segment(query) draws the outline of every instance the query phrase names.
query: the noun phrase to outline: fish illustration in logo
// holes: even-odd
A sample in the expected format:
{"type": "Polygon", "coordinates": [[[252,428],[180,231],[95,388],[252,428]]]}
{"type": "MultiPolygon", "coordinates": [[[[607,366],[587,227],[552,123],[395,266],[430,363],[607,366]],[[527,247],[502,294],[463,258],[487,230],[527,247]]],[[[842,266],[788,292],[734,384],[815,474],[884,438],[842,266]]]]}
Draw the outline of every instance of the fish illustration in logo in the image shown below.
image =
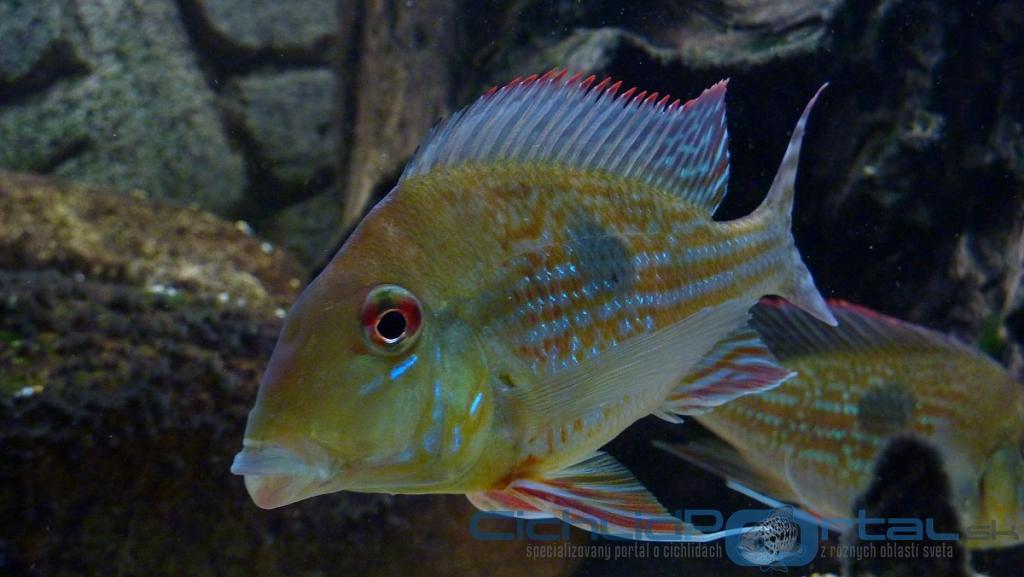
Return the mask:
{"type": "Polygon", "coordinates": [[[794,520],[794,507],[781,507],[773,510],[765,519],[742,534],[739,541],[739,551],[741,556],[751,564],[758,565],[764,570],[787,571],[785,561],[803,552],[803,546],[799,541],[800,527],[794,520]]]}

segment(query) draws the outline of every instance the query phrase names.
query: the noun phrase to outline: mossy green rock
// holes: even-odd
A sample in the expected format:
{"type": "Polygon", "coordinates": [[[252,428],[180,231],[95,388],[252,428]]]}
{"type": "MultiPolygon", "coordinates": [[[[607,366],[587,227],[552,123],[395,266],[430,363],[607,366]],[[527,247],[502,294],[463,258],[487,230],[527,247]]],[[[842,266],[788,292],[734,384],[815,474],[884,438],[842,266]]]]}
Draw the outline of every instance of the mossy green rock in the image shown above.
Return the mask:
{"type": "Polygon", "coordinates": [[[84,65],[67,43],[75,32],[67,11],[61,3],[38,0],[1,0],[0,5],[0,97],[16,82],[31,82],[34,74],[37,82],[46,74],[40,69],[50,66],[67,69],[84,65]]]}
{"type": "Polygon", "coordinates": [[[190,0],[195,2],[209,29],[226,41],[244,50],[258,50],[265,49],[281,51],[312,49],[327,42],[337,31],[338,21],[336,0],[290,0],[286,2],[274,0],[190,0]]]}
{"type": "Polygon", "coordinates": [[[222,101],[238,129],[243,132],[259,156],[257,160],[273,179],[290,190],[302,190],[318,181],[328,181],[333,175],[333,166],[337,136],[334,127],[335,82],[333,73],[325,68],[278,72],[261,72],[233,79],[227,84],[222,101]]]}
{"type": "MultiPolygon", "coordinates": [[[[229,144],[214,98],[195,59],[174,0],[133,1],[129,0],[71,1],[39,0],[32,10],[15,8],[11,15],[22,17],[3,24],[23,31],[38,48],[36,57],[9,51],[10,57],[30,68],[51,45],[66,45],[88,65],[65,70],[58,66],[47,73],[49,82],[42,86],[19,86],[19,96],[0,107],[0,167],[53,174],[123,189],[140,188],[157,197],[192,202],[217,212],[230,212],[240,200],[245,188],[245,170],[242,155],[229,144]],[[36,13],[47,16],[48,29],[60,36],[34,37],[42,32],[28,34],[37,20],[36,13]]],[[[21,35],[10,36],[15,42],[21,35]]]]}

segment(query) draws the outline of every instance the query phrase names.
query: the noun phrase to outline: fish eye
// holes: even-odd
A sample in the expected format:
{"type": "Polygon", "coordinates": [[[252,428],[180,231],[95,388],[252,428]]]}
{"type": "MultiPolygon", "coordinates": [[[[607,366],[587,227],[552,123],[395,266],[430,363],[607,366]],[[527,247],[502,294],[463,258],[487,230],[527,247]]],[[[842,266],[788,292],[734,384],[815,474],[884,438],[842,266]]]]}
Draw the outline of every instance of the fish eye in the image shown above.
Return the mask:
{"type": "Polygon", "coordinates": [[[379,285],[371,290],[364,301],[361,318],[364,337],[371,349],[384,354],[398,353],[408,349],[414,342],[420,331],[422,319],[422,310],[418,299],[405,288],[395,285],[379,285]]]}

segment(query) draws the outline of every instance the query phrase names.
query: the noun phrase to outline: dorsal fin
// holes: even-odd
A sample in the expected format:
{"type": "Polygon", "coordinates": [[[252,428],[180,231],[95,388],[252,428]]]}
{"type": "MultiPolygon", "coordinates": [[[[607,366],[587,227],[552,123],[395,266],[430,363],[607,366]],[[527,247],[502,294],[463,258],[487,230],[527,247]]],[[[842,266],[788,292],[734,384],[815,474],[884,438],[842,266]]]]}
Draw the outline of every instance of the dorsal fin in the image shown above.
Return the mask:
{"type": "Polygon", "coordinates": [[[542,162],[557,163],[580,169],[600,170],[628,178],[637,178],[713,213],[726,193],[729,165],[724,97],[727,81],[717,83],[695,99],[681,104],[657,93],[637,92],[635,88],[618,94],[622,82],[603,81],[594,85],[595,77],[568,76],[566,71],[554,70],[544,75],[514,80],[503,87],[493,89],[468,107],[434,127],[406,168],[401,180],[470,162],[499,161],[518,163],[542,162]]]}
{"type": "Polygon", "coordinates": [[[752,324],[776,357],[781,360],[815,353],[841,351],[868,351],[884,349],[908,351],[946,351],[989,359],[951,336],[887,316],[858,305],[838,300],[829,300],[828,307],[838,321],[838,326],[830,328],[796,307],[780,299],[764,298],[752,311],[752,324]]]}

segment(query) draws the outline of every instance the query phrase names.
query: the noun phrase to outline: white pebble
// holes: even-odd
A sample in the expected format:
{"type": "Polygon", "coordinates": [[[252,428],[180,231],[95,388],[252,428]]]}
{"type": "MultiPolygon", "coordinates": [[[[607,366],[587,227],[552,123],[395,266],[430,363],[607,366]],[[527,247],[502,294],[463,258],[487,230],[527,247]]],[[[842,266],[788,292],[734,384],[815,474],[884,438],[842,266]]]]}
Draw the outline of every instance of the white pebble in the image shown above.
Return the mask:
{"type": "Polygon", "coordinates": [[[250,225],[245,221],[239,220],[235,222],[235,228],[239,231],[248,236],[253,236],[254,232],[250,225]]]}

